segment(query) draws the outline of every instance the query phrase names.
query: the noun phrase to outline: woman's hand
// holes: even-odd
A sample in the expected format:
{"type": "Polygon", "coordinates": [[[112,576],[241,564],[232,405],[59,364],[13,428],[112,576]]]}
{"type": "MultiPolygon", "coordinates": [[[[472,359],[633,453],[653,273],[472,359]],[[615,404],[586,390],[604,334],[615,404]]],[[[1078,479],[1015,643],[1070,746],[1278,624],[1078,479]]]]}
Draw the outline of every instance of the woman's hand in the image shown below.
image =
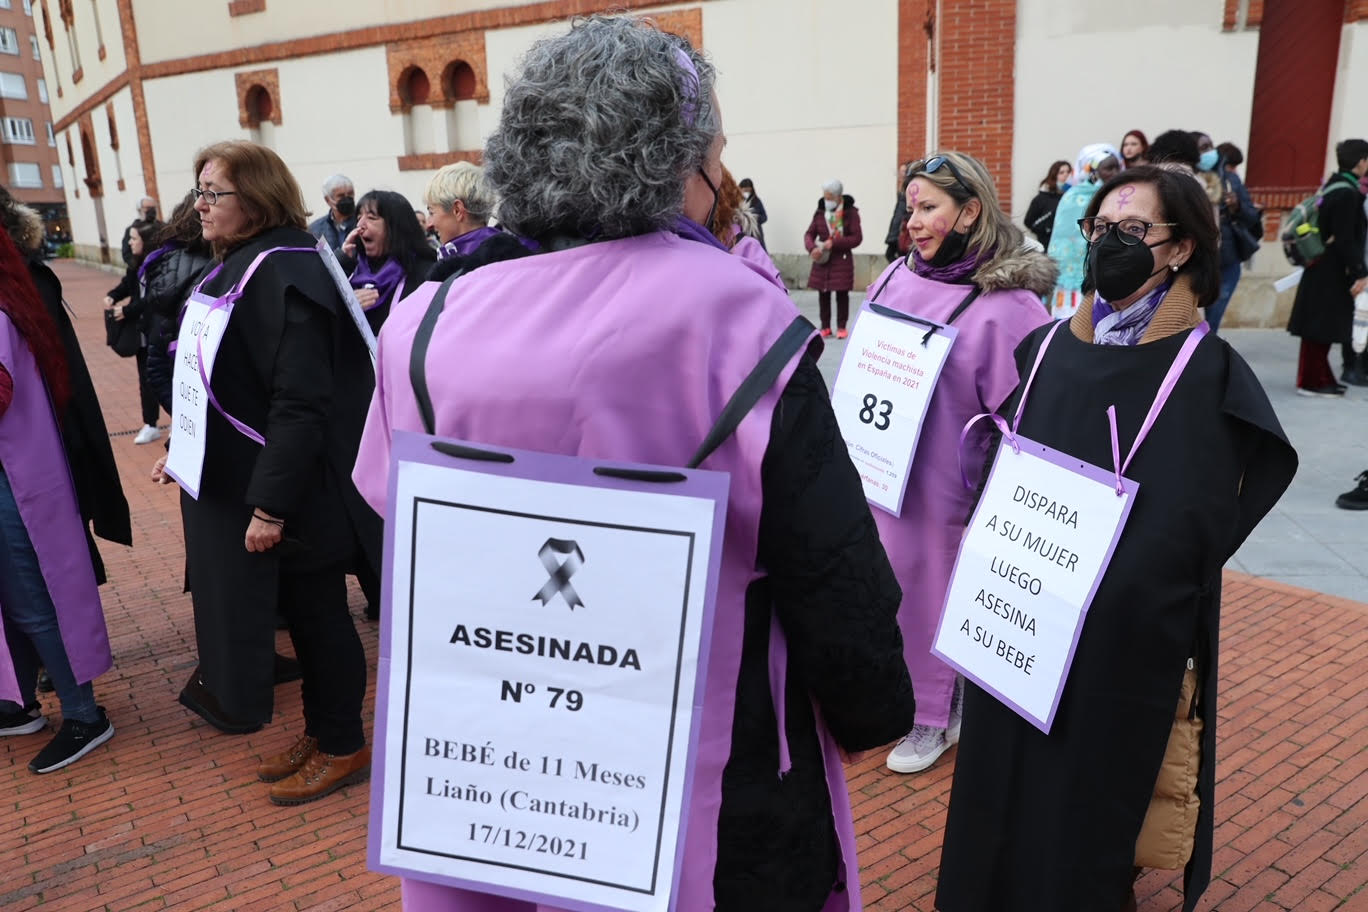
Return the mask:
{"type": "Polygon", "coordinates": [[[809,253],[810,257],[813,261],[817,261],[822,255],[824,249],[822,244],[818,242],[809,253]]]}
{"type": "Polygon", "coordinates": [[[1368,278],[1363,278],[1354,283],[1351,287],[1351,295],[1356,296],[1364,291],[1368,286],[1368,278]]]}
{"type": "Polygon", "coordinates": [[[113,308],[115,303],[111,296],[106,295],[103,300],[104,306],[107,309],[113,308]]]}
{"type": "Polygon", "coordinates": [[[254,553],[261,553],[269,550],[280,542],[283,536],[283,521],[258,508],[254,509],[252,518],[245,535],[245,546],[248,551],[254,553]]]}
{"type": "Polygon", "coordinates": [[[358,246],[360,242],[359,235],[359,228],[352,230],[344,241],[341,247],[342,252],[347,256],[355,259],[358,255],[358,246]]]}
{"type": "Polygon", "coordinates": [[[165,469],[167,461],[167,456],[163,454],[155,463],[151,473],[151,479],[154,483],[166,485],[172,482],[170,476],[166,474],[165,469]]]}
{"type": "Polygon", "coordinates": [[[117,305],[112,308],[113,312],[113,319],[116,321],[122,321],[126,315],[125,313],[126,305],[117,305]]]}
{"type": "Polygon", "coordinates": [[[378,300],[379,296],[378,292],[374,287],[367,288],[355,289],[355,295],[363,310],[373,307],[378,300]]]}

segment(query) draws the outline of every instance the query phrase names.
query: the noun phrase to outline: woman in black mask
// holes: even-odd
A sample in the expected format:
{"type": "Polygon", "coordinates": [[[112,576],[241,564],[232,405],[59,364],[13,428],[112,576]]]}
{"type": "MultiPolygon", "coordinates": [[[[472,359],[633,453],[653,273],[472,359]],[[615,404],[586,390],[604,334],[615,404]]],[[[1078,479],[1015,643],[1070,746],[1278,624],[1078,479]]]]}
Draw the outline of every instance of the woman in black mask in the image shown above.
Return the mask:
{"type": "MultiPolygon", "coordinates": [[[[1225,341],[1208,332],[1198,310],[1219,292],[1217,229],[1204,189],[1186,174],[1144,165],[1112,178],[1099,190],[1079,224],[1089,245],[1088,271],[1095,289],[1068,323],[1036,329],[1015,350],[1021,384],[999,412],[1023,437],[1053,449],[1069,467],[1086,463],[1138,485],[1113,551],[1102,566],[1047,735],[975,683],[966,685],[963,727],[947,821],[936,906],[945,912],[1136,909],[1132,883],[1143,867],[1185,869],[1183,910],[1192,910],[1209,881],[1212,861],[1216,701],[1222,567],[1289,485],[1298,460],[1252,370],[1225,341]]],[[[1012,445],[999,445],[993,459],[1016,459],[1012,445]]]]}

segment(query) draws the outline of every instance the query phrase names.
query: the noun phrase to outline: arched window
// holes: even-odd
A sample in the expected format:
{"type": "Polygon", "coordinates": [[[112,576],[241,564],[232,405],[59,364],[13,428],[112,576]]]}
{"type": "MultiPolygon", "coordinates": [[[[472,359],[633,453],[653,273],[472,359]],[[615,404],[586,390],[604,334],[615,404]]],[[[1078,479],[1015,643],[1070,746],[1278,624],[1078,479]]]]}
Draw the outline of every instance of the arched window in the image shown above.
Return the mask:
{"type": "Polygon", "coordinates": [[[269,90],[260,84],[255,84],[248,89],[245,102],[249,130],[253,141],[266,146],[273,146],[274,128],[275,103],[269,90]]]}
{"type": "Polygon", "coordinates": [[[476,75],[472,67],[466,61],[457,59],[446,65],[443,74],[443,88],[450,105],[445,112],[446,150],[476,149],[480,147],[480,131],[477,96],[478,86],[476,75]]]}
{"type": "Polygon", "coordinates": [[[114,114],[113,102],[105,104],[110,146],[112,150],[116,173],[116,188],[122,192],[126,187],[119,150],[120,146],[118,130],[114,114]]]}
{"type": "Polygon", "coordinates": [[[409,66],[400,73],[397,88],[402,107],[404,127],[405,153],[411,155],[437,152],[434,125],[434,112],[430,102],[432,86],[427,74],[420,66],[409,66]]]}

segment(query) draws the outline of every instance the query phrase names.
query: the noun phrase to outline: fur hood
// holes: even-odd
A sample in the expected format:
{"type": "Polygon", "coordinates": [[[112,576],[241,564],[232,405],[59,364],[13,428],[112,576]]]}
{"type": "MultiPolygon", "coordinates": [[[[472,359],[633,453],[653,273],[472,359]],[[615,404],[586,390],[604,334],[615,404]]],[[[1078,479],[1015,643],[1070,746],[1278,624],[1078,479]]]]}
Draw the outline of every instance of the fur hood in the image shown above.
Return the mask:
{"type": "Polygon", "coordinates": [[[1041,252],[1023,246],[996,257],[983,264],[976,273],[973,281],[985,294],[1002,290],[1024,289],[1041,296],[1048,294],[1053,290],[1058,274],[1058,267],[1053,259],[1041,252]]]}
{"type": "Polygon", "coordinates": [[[3,215],[3,222],[16,245],[26,254],[32,254],[41,248],[45,233],[43,221],[35,210],[17,201],[12,201],[3,215]]]}

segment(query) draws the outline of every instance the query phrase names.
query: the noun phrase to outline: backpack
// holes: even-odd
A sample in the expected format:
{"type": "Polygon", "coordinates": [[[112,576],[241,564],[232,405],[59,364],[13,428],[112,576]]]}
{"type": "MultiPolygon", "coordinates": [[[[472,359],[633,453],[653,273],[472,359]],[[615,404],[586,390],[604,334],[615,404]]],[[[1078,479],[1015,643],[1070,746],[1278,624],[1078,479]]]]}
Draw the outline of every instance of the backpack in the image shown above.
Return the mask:
{"type": "Polygon", "coordinates": [[[1335,182],[1305,199],[1290,211],[1284,221],[1280,237],[1286,257],[1292,265],[1306,267],[1313,265],[1325,254],[1326,246],[1318,225],[1321,205],[1327,195],[1338,189],[1355,189],[1342,182],[1335,182]]]}

